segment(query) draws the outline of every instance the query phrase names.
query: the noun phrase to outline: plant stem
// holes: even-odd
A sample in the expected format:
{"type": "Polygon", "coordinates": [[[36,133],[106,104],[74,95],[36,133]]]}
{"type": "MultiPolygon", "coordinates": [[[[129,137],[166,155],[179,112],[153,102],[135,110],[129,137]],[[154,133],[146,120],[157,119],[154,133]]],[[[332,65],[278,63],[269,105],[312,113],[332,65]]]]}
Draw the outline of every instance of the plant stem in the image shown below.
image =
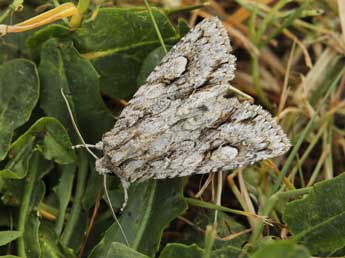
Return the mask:
{"type": "MultiPolygon", "coordinates": [[[[322,126],[319,130],[317,134],[314,136],[306,149],[303,154],[299,161],[300,164],[303,164],[306,160],[313,149],[316,145],[320,138],[326,128],[326,126],[322,126]]],[[[292,168],[290,173],[288,177],[290,181],[293,181],[293,178],[298,170],[298,166],[297,165],[292,168]]]]}
{"type": "Polygon", "coordinates": [[[22,197],[19,214],[18,225],[18,229],[21,233],[22,231],[22,236],[18,238],[17,245],[18,255],[23,258],[27,257],[25,249],[26,251],[24,240],[24,235],[26,220],[28,216],[30,204],[30,202],[38,169],[39,165],[40,155],[38,152],[34,152],[31,158],[27,177],[27,182],[25,185],[24,191],[22,197]]]}
{"type": "Polygon", "coordinates": [[[185,6],[176,8],[164,9],[163,8],[164,13],[168,16],[170,15],[177,14],[184,12],[188,12],[193,11],[193,10],[202,8],[206,6],[211,5],[207,2],[206,2],[204,3],[203,3],[192,5],[185,6]]]}
{"type": "Polygon", "coordinates": [[[259,73],[259,59],[257,56],[253,56],[251,60],[252,70],[252,75],[258,97],[263,104],[265,106],[269,109],[272,109],[272,106],[270,102],[264,92],[260,84],[259,73]]]}
{"type": "MultiPolygon", "coordinates": [[[[305,188],[304,188],[293,190],[286,192],[282,192],[282,190],[274,194],[270,197],[266,203],[264,208],[263,209],[262,216],[269,216],[269,215],[275,206],[276,202],[282,199],[291,198],[305,194],[309,193],[312,189],[312,187],[307,187],[305,188]]],[[[256,226],[253,231],[252,235],[250,239],[250,243],[254,243],[257,240],[261,233],[263,229],[263,225],[264,225],[263,221],[258,221],[257,225],[256,226]]]]}
{"type": "Polygon", "coordinates": [[[216,235],[216,230],[212,225],[208,225],[206,229],[205,240],[204,254],[203,254],[202,258],[210,258],[216,235]]]}
{"type": "MultiPolygon", "coordinates": [[[[279,198],[278,196],[280,192],[277,192],[270,197],[267,202],[266,202],[261,215],[263,216],[267,216],[270,214],[279,198]]],[[[263,229],[264,223],[261,221],[259,221],[256,225],[256,226],[253,230],[251,237],[249,241],[251,243],[255,243],[255,242],[259,237],[263,229]]]]}
{"type": "Polygon", "coordinates": [[[278,195],[277,195],[279,199],[293,198],[301,195],[309,193],[313,188],[311,187],[304,187],[306,188],[302,188],[289,191],[285,192],[279,192],[278,195]]]}
{"type": "Polygon", "coordinates": [[[1,16],[0,19],[0,23],[2,23],[8,16],[11,12],[12,11],[9,7],[1,16]]]}
{"type": "Polygon", "coordinates": [[[70,27],[73,29],[76,29],[81,23],[83,16],[83,15],[87,10],[89,6],[90,2],[90,0],[79,0],[77,5],[78,13],[72,16],[70,23],[70,27]]]}
{"type": "MultiPolygon", "coordinates": [[[[219,206],[221,206],[221,199],[223,184],[223,174],[221,170],[217,175],[217,195],[216,204],[219,206]]],[[[215,230],[217,228],[218,210],[215,210],[214,222],[214,226],[215,230]]]]}
{"type": "Polygon", "coordinates": [[[23,9],[23,0],[13,0],[11,4],[8,7],[1,16],[0,19],[0,23],[2,23],[8,16],[11,12],[14,12],[19,11],[23,9]]]}
{"type": "Polygon", "coordinates": [[[154,17],[150,6],[147,0],[144,0],[146,6],[148,11],[153,24],[156,31],[156,33],[158,37],[162,47],[166,55],[167,51],[168,52],[166,47],[162,36],[158,26],[154,17]]]}
{"type": "MultiPolygon", "coordinates": [[[[333,117],[332,119],[331,117],[330,122],[327,127],[328,127],[326,131],[325,130],[326,135],[325,133],[324,145],[326,146],[325,150],[326,149],[332,150],[333,130],[333,117]]],[[[330,179],[334,177],[333,164],[332,152],[330,151],[331,152],[327,155],[325,163],[325,180],[330,179]]]]}
{"type": "Polygon", "coordinates": [[[337,86],[340,79],[344,74],[345,70],[345,67],[338,75],[329,88],[316,111],[304,129],[300,135],[291,152],[281,171],[281,173],[276,182],[272,192],[274,193],[277,192],[285,176],[289,170],[290,166],[292,162],[296,156],[298,151],[304,140],[313,127],[314,126],[314,122],[320,111],[323,106],[331,93],[335,88],[337,86]]]}
{"type": "Polygon", "coordinates": [[[210,209],[231,213],[248,217],[248,216],[257,217],[259,217],[255,215],[257,214],[253,214],[249,212],[233,209],[218,205],[202,201],[191,198],[186,197],[182,198],[189,204],[195,206],[210,209]]]}
{"type": "Polygon", "coordinates": [[[61,238],[62,243],[68,246],[68,245],[70,241],[74,230],[78,223],[78,220],[80,216],[81,210],[81,203],[83,195],[85,191],[86,175],[87,177],[88,167],[88,159],[86,151],[82,150],[80,150],[78,157],[79,157],[78,162],[78,175],[76,188],[76,192],[71,212],[70,217],[66,225],[65,229],[61,238]]]}
{"type": "MultiPolygon", "coordinates": [[[[280,197],[285,196],[282,192],[283,188],[280,188],[283,179],[288,171],[291,164],[304,140],[313,127],[315,119],[331,93],[335,88],[337,86],[340,79],[345,73],[345,67],[339,74],[333,82],[325,95],[316,111],[301,134],[293,148],[282,170],[272,191],[274,194],[272,195],[264,206],[262,214],[264,216],[268,216],[274,208],[276,203],[280,197]]],[[[253,243],[257,240],[261,233],[263,229],[263,223],[259,222],[254,230],[250,240],[251,243],[253,243]]],[[[304,193],[302,189],[300,191],[294,190],[299,194],[304,193]]],[[[305,188],[304,189],[309,192],[310,188],[305,188]]],[[[289,191],[286,195],[290,195],[289,191]]]]}

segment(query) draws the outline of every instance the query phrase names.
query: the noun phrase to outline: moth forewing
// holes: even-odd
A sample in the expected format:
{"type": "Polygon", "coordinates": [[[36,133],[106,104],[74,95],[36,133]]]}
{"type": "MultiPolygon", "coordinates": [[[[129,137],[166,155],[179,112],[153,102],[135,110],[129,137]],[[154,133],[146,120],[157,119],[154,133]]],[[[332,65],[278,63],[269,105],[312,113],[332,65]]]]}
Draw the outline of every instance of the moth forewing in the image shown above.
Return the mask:
{"type": "Polygon", "coordinates": [[[102,139],[104,156],[97,163],[97,170],[101,173],[115,173],[121,180],[126,188],[131,182],[152,179],[160,179],[229,170],[265,159],[271,158],[284,154],[290,147],[290,143],[286,135],[268,112],[246,100],[240,102],[235,96],[229,96],[229,89],[233,88],[230,83],[234,76],[236,58],[232,55],[230,41],[226,30],[219,19],[215,17],[202,21],[173,47],[157,66],[124,109],[112,130],[104,134],[102,139]]]}

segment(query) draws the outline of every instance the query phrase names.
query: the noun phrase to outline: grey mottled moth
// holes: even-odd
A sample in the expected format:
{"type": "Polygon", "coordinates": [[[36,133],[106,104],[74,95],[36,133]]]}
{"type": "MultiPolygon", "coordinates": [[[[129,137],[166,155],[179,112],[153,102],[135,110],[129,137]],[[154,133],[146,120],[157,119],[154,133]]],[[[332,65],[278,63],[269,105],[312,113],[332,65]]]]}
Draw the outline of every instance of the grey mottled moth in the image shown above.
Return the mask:
{"type": "Polygon", "coordinates": [[[97,171],[102,174],[107,173],[114,173],[122,180],[125,190],[131,182],[151,179],[160,179],[169,178],[229,170],[248,165],[261,160],[275,157],[283,154],[289,150],[290,144],[288,138],[269,113],[257,105],[252,104],[248,101],[240,101],[229,93],[230,81],[234,78],[235,62],[236,58],[231,53],[230,41],[226,30],[218,18],[210,18],[201,22],[173,47],[149,76],[144,84],[139,89],[122,112],[113,129],[103,135],[102,144],[104,156],[96,162],[97,171]]]}

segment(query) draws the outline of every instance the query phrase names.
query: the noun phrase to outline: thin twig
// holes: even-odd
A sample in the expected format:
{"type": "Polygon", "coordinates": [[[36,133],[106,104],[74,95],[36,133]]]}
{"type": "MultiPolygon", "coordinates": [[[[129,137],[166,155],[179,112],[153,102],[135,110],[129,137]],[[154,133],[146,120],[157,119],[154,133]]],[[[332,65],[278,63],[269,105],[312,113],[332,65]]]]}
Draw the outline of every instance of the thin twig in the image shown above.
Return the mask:
{"type": "Polygon", "coordinates": [[[80,249],[80,251],[78,257],[78,258],[82,258],[84,253],[87,242],[91,232],[94,225],[95,219],[97,215],[100,204],[101,191],[98,191],[98,193],[96,199],[95,204],[92,215],[90,221],[90,222],[87,229],[84,241],[80,249]]]}

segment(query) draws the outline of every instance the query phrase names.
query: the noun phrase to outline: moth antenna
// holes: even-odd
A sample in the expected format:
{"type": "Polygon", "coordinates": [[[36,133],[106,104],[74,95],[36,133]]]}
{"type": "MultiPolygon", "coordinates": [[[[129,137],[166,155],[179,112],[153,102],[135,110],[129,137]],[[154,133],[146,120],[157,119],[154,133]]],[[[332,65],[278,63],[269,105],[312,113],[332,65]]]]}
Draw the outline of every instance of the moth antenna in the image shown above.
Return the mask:
{"type": "MultiPolygon", "coordinates": [[[[90,145],[91,144],[86,144],[76,124],[71,108],[62,88],[60,90],[63,98],[66,104],[70,118],[71,118],[72,124],[78,136],[82,142],[77,148],[81,147],[85,147],[88,152],[98,161],[99,157],[89,149],[90,145]]],[[[107,187],[107,179],[106,174],[103,174],[103,185],[106,198],[113,217],[115,221],[118,225],[120,229],[122,235],[128,247],[129,245],[128,239],[120,223],[112,206],[107,187]]],[[[124,189],[125,193],[125,205],[127,202],[127,189],[124,189]]],[[[95,144],[97,145],[92,145],[90,146],[95,146],[97,148],[101,147],[99,143],[95,144]]],[[[121,211],[124,208],[122,207],[121,211]]],[[[124,185],[124,183],[121,184],[124,185]]]]}
{"type": "Polygon", "coordinates": [[[60,90],[63,98],[66,104],[70,118],[71,118],[72,124],[76,132],[82,143],[82,144],[86,149],[96,160],[99,159],[96,154],[91,151],[86,143],[83,138],[78,128],[74,119],[74,117],[68,101],[64,93],[62,87],[60,90]]]}
{"type": "MultiPolygon", "coordinates": [[[[107,190],[107,178],[106,174],[103,174],[103,186],[104,184],[105,193],[108,204],[110,207],[112,214],[112,215],[114,219],[118,225],[122,235],[128,247],[129,245],[130,247],[128,239],[124,231],[124,230],[119,221],[112,206],[109,194],[107,190]]],[[[124,189],[125,192],[128,192],[126,191],[128,190],[124,189]]],[[[126,203],[126,198],[125,201],[126,203]]],[[[122,211],[122,208],[121,209],[122,211]]]]}

